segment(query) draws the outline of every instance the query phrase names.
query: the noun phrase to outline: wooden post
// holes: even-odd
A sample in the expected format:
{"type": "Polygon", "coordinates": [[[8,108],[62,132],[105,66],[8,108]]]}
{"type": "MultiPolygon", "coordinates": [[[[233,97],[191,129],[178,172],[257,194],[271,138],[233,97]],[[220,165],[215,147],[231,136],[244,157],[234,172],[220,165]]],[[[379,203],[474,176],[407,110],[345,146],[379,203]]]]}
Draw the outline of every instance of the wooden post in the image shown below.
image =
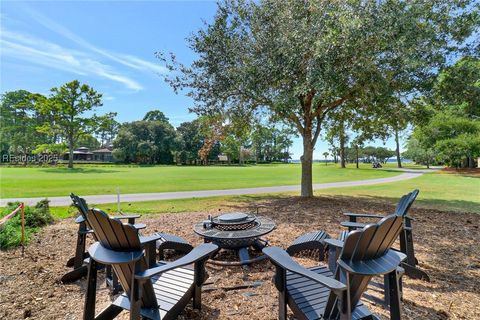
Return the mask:
{"type": "Polygon", "coordinates": [[[21,235],[22,251],[22,255],[23,257],[25,246],[24,247],[25,236],[25,231],[24,214],[24,203],[22,203],[20,204],[21,210],[21,235]]]}

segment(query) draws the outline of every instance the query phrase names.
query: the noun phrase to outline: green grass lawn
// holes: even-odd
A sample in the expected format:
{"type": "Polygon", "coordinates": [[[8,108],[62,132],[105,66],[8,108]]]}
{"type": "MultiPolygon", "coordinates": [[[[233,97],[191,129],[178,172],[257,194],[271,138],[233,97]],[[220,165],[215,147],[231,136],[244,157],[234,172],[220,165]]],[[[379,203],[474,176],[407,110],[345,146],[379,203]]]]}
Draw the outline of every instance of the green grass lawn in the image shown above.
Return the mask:
{"type": "Polygon", "coordinates": [[[395,201],[402,195],[416,188],[420,189],[420,193],[416,201],[416,205],[426,208],[433,208],[442,210],[480,213],[480,175],[468,175],[451,173],[437,172],[435,173],[429,173],[413,179],[392,183],[367,186],[325,189],[315,192],[316,195],[328,194],[329,195],[338,195],[360,197],[365,197],[395,201]]]}
{"type": "MultiPolygon", "coordinates": [[[[427,169],[427,167],[423,165],[419,165],[412,162],[410,163],[402,163],[402,168],[407,169],[427,169]]],[[[397,163],[395,162],[390,162],[388,163],[382,164],[382,167],[385,168],[397,168],[397,163]]]]}
{"type": "MultiPolygon", "coordinates": [[[[65,196],[72,192],[81,195],[115,194],[118,187],[121,193],[138,193],[224,189],[269,186],[292,185],[299,184],[301,168],[299,164],[278,165],[234,166],[132,166],[78,166],[74,169],[59,167],[38,168],[32,167],[23,168],[9,167],[0,168],[0,198],[60,196],[65,196]]],[[[316,163],[314,167],[314,183],[323,183],[388,177],[400,174],[399,172],[374,170],[368,165],[362,165],[360,169],[355,169],[354,165],[350,165],[348,169],[341,169],[334,164],[327,165],[316,163]]]]}
{"type": "MultiPolygon", "coordinates": [[[[420,193],[415,203],[415,207],[430,208],[459,212],[472,212],[480,214],[480,176],[439,173],[430,173],[414,179],[399,182],[360,187],[335,188],[317,191],[316,195],[359,197],[365,197],[377,201],[387,201],[393,204],[397,202],[400,196],[416,188],[420,188],[420,193]]],[[[297,196],[297,193],[284,193],[280,194],[264,194],[199,198],[152,201],[129,203],[121,203],[121,211],[129,213],[151,214],[166,213],[197,212],[215,209],[225,209],[243,203],[257,202],[274,197],[297,196]]],[[[62,207],[54,207],[50,209],[56,218],[65,218],[76,212],[74,208],[62,207]]],[[[94,205],[112,213],[117,211],[117,203],[94,205]]]]}

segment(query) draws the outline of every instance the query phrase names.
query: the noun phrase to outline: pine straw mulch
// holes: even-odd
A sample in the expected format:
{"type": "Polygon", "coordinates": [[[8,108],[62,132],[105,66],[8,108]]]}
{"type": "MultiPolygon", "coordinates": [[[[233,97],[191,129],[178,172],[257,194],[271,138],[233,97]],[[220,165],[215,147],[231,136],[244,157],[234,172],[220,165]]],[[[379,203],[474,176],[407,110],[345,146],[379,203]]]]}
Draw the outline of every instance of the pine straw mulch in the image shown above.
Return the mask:
{"type": "MultiPolygon", "coordinates": [[[[432,281],[428,282],[404,278],[404,293],[403,310],[405,319],[480,319],[480,277],[479,238],[480,215],[418,209],[414,208],[411,215],[415,218],[414,225],[415,248],[420,267],[428,273],[432,281]]],[[[19,249],[0,252],[0,319],[81,319],[86,285],[85,279],[66,285],[61,284],[59,278],[70,269],[65,266],[65,262],[73,253],[76,240],[76,226],[72,219],[65,219],[45,228],[26,249],[23,258],[19,249]]],[[[273,268],[268,261],[254,264],[247,273],[239,267],[208,266],[209,279],[204,287],[202,312],[194,311],[190,306],[180,315],[179,319],[278,319],[277,292],[271,282],[273,268]],[[254,288],[227,290],[233,286],[255,283],[261,285],[254,288]]],[[[332,236],[336,236],[341,229],[338,223],[344,219],[341,211],[389,213],[394,209],[392,205],[361,199],[334,197],[323,197],[307,200],[291,197],[281,197],[262,202],[260,212],[276,221],[278,228],[266,237],[271,244],[285,248],[296,237],[304,233],[320,229],[326,231],[332,236]]],[[[167,232],[179,235],[197,245],[202,242],[192,231],[193,222],[202,220],[208,215],[235,209],[243,209],[251,203],[235,207],[227,207],[215,212],[151,215],[144,216],[139,220],[148,226],[144,233],[167,232]]],[[[97,296],[97,310],[105,307],[112,299],[101,278],[97,296]]],[[[378,305],[366,302],[369,307],[384,318],[388,319],[388,312],[378,305]]],[[[304,257],[299,259],[301,263],[315,265],[315,260],[304,257]]],[[[124,312],[119,318],[127,319],[129,314],[124,312]]]]}

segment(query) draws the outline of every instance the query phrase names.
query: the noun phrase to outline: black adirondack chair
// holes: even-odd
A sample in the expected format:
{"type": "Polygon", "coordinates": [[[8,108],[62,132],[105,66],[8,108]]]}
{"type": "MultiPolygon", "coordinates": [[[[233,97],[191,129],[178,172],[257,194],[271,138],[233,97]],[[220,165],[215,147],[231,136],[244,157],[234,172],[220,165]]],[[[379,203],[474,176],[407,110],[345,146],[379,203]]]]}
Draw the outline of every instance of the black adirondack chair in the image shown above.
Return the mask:
{"type": "MultiPolygon", "coordinates": [[[[98,240],[95,234],[90,226],[86,216],[88,212],[88,206],[85,200],[72,193],[70,196],[74,205],[78,210],[80,214],[76,219],[76,222],[79,226],[75,254],[67,263],[67,266],[73,267],[73,270],[65,274],[60,280],[65,283],[75,281],[87,275],[87,265],[84,260],[89,258],[89,254],[86,250],[86,238],[87,234],[91,234],[94,240],[98,240]]],[[[159,255],[158,260],[164,260],[164,250],[169,249],[184,253],[190,252],[193,248],[187,241],[180,237],[174,235],[163,233],[159,233],[154,236],[161,235],[155,244],[159,255]]],[[[118,281],[112,272],[110,266],[106,266],[106,278],[107,286],[112,287],[114,292],[117,292],[119,288],[118,281]]],[[[137,230],[145,229],[145,224],[135,223],[135,219],[141,215],[120,215],[112,217],[121,220],[126,220],[137,230]]],[[[150,238],[141,236],[141,239],[147,240],[150,238]]],[[[152,252],[152,262],[155,256],[152,252]]]]}
{"type": "MultiPolygon", "coordinates": [[[[159,263],[152,266],[146,254],[148,250],[144,250],[145,244],[141,240],[136,229],[130,224],[125,224],[116,219],[111,218],[101,210],[95,209],[90,209],[87,214],[87,219],[97,236],[98,241],[89,248],[90,259],[88,271],[88,280],[84,311],[84,319],[113,319],[124,310],[130,310],[130,319],[175,319],[193,297],[193,304],[196,309],[201,309],[201,286],[206,278],[205,269],[205,261],[219,249],[216,245],[209,243],[203,244],[195,248],[189,253],[176,261],[168,263],[159,263]],[[95,316],[97,273],[98,263],[112,266],[119,279],[124,291],[112,304],[95,316]]],[[[151,242],[155,242],[156,238],[152,237],[151,242]]]]}
{"type": "Polygon", "coordinates": [[[405,258],[404,254],[390,249],[393,243],[402,229],[402,218],[396,215],[389,215],[377,223],[368,225],[364,228],[350,232],[344,241],[328,239],[323,241],[330,243],[336,242],[342,248],[337,261],[334,274],[326,267],[318,267],[307,269],[298,264],[284,251],[277,247],[268,247],[262,250],[276,267],[274,281],[279,293],[279,319],[286,320],[287,304],[298,319],[379,319],[370,312],[360,300],[367,288],[372,277],[380,275],[388,275],[389,283],[389,291],[390,318],[396,320],[401,319],[400,297],[398,275],[399,263],[405,258]]]}
{"type": "MultiPolygon", "coordinates": [[[[409,210],[420,192],[416,189],[406,195],[402,196],[396,207],[394,214],[403,217],[404,221],[404,227],[400,235],[400,251],[407,255],[407,259],[402,264],[402,266],[405,270],[405,274],[411,278],[422,279],[430,282],[429,276],[422,270],[417,267],[418,261],[415,257],[413,238],[412,218],[408,215],[409,210]]],[[[349,217],[349,221],[342,222],[341,225],[348,228],[349,231],[364,227],[367,223],[361,223],[356,220],[359,218],[367,218],[380,219],[385,216],[374,214],[352,213],[345,213],[343,214],[349,217]]],[[[344,232],[340,236],[340,240],[346,236],[346,232],[344,232]]]]}
{"type": "MultiPolygon", "coordinates": [[[[73,282],[87,275],[87,266],[84,259],[88,259],[89,255],[86,251],[86,236],[90,233],[96,242],[97,240],[96,236],[91,229],[86,218],[86,215],[88,211],[88,205],[84,199],[72,193],[70,195],[74,206],[78,209],[79,215],[74,221],[78,224],[77,241],[74,256],[68,260],[66,265],[74,269],[62,276],[61,281],[64,283],[73,282]]],[[[110,267],[107,267],[107,275],[106,279],[108,286],[112,287],[114,291],[118,290],[118,282],[116,278],[112,273],[110,267]]],[[[141,216],[139,215],[124,215],[116,217],[116,218],[125,220],[134,225],[137,230],[145,228],[145,224],[135,224],[135,219],[141,216]]]]}

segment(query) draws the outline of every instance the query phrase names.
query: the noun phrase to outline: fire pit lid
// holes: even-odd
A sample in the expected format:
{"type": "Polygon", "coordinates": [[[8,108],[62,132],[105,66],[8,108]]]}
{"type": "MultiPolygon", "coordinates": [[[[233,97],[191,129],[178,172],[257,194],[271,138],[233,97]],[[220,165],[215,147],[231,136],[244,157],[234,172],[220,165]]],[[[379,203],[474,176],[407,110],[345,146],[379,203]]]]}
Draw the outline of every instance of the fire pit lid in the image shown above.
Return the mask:
{"type": "Polygon", "coordinates": [[[230,212],[232,213],[228,213],[218,216],[217,219],[221,222],[241,222],[245,221],[249,217],[247,214],[240,212],[230,212]]]}

